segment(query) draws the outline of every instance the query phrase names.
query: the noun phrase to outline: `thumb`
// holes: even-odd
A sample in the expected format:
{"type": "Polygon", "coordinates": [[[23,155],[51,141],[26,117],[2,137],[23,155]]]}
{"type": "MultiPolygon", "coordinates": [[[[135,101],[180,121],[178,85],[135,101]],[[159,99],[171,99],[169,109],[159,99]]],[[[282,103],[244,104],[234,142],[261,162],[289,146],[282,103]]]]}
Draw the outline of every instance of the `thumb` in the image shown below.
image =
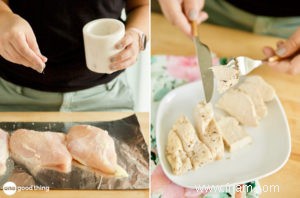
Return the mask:
{"type": "Polygon", "coordinates": [[[300,48],[300,27],[289,39],[284,42],[280,43],[280,45],[278,45],[278,47],[276,51],[276,54],[281,57],[286,58],[284,57],[288,57],[296,53],[300,48]]]}
{"type": "Polygon", "coordinates": [[[203,9],[204,5],[204,0],[184,0],[183,2],[183,6],[184,12],[186,16],[190,21],[194,21],[198,19],[198,16],[201,10],[203,9]]]}

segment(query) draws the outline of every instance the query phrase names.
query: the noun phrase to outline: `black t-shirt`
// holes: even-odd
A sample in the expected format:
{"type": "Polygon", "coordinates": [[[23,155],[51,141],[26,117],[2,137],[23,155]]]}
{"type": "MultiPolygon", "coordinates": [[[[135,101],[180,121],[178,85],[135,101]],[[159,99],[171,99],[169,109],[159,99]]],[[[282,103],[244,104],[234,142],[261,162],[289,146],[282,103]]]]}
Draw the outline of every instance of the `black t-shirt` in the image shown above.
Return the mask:
{"type": "Polygon", "coordinates": [[[120,19],[122,9],[125,7],[125,0],[28,0],[24,1],[20,0],[10,0],[9,5],[13,12],[19,15],[29,22],[34,32],[42,54],[48,58],[43,75],[31,69],[7,61],[0,56],[0,76],[5,79],[16,84],[23,86],[45,91],[60,92],[66,92],[80,90],[109,82],[123,71],[119,71],[112,74],[101,74],[90,71],[86,66],[82,30],[83,26],[89,21],[100,18],[111,18],[120,19]]]}
{"type": "Polygon", "coordinates": [[[253,14],[265,16],[280,17],[300,16],[300,10],[299,5],[298,7],[299,2],[294,0],[256,0],[258,1],[252,0],[226,0],[226,1],[239,8],[253,14]]]}

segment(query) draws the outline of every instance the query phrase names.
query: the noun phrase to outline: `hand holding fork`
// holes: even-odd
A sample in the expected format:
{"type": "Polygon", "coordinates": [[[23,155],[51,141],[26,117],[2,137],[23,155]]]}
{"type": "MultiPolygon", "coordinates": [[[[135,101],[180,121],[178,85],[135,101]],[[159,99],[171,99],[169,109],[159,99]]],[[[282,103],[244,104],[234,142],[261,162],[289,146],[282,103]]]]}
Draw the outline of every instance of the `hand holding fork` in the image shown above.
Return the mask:
{"type": "Polygon", "coordinates": [[[276,51],[270,47],[265,47],[263,51],[266,56],[269,57],[276,55],[281,58],[279,60],[270,62],[266,62],[266,64],[275,69],[281,72],[283,72],[291,74],[299,74],[300,72],[300,28],[298,28],[296,32],[290,37],[285,41],[279,41],[277,44],[277,49],[276,51]]]}

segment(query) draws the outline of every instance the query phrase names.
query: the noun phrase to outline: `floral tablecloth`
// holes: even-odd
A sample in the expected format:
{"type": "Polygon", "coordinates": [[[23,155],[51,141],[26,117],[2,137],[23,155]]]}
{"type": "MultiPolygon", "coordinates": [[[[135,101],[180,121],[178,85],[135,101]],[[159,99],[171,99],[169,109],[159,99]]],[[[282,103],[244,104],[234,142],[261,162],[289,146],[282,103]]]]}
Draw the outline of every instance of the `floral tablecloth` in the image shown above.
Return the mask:
{"type": "MultiPolygon", "coordinates": [[[[258,182],[256,181],[238,185],[234,188],[227,188],[222,192],[213,192],[213,190],[208,188],[204,191],[198,191],[191,189],[184,188],[175,184],[166,177],[160,165],[156,150],[155,121],[156,111],[160,101],[170,91],[182,85],[199,79],[200,75],[196,57],[192,56],[188,57],[184,56],[171,56],[160,55],[156,56],[152,56],[151,60],[152,92],[152,102],[151,125],[151,197],[154,198],[245,198],[257,198],[262,193],[258,182]],[[241,189],[250,189],[249,191],[241,189]],[[252,188],[248,188],[249,185],[252,188]]],[[[226,58],[219,59],[214,54],[212,58],[214,66],[226,62],[226,58]]]]}

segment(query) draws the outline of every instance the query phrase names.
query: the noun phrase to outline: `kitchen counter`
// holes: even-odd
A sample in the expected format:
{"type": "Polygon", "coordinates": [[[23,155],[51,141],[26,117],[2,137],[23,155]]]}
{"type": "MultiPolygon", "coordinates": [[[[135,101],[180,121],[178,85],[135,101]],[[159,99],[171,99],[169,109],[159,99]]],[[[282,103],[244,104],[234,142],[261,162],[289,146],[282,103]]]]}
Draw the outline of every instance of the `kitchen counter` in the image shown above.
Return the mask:
{"type": "MultiPolygon", "coordinates": [[[[127,112],[76,112],[72,113],[54,112],[40,112],[36,113],[34,112],[30,113],[8,112],[0,113],[0,121],[24,122],[29,121],[39,121],[43,122],[52,121],[68,122],[85,121],[108,121],[120,119],[128,116],[133,113],[127,112]]],[[[90,198],[98,197],[105,198],[117,197],[128,198],[148,198],[149,194],[149,190],[87,190],[50,190],[49,192],[39,191],[26,191],[18,192],[11,197],[19,198],[48,198],[52,197],[69,198],[83,198],[81,197],[90,198]]],[[[139,121],[144,138],[149,147],[149,113],[136,113],[139,121]]],[[[0,190],[0,198],[8,197],[0,190]]]]}
{"type": "MultiPolygon", "coordinates": [[[[300,197],[300,136],[300,75],[293,76],[277,72],[266,66],[262,66],[251,72],[261,76],[274,87],[281,101],[286,113],[291,131],[292,145],[292,150],[291,155],[286,165],[279,171],[259,181],[264,191],[267,191],[267,186],[271,188],[277,185],[280,187],[280,192],[264,192],[261,197],[264,198],[300,197]]],[[[230,57],[242,55],[260,59],[264,58],[262,51],[262,47],[267,45],[275,47],[279,38],[259,35],[209,24],[204,24],[199,25],[199,34],[201,41],[209,46],[211,50],[219,57],[230,57]]],[[[166,54],[171,55],[195,55],[195,50],[192,40],[187,37],[176,28],[166,21],[164,17],[160,14],[152,13],[152,28],[151,39],[152,55],[166,54]]]]}

